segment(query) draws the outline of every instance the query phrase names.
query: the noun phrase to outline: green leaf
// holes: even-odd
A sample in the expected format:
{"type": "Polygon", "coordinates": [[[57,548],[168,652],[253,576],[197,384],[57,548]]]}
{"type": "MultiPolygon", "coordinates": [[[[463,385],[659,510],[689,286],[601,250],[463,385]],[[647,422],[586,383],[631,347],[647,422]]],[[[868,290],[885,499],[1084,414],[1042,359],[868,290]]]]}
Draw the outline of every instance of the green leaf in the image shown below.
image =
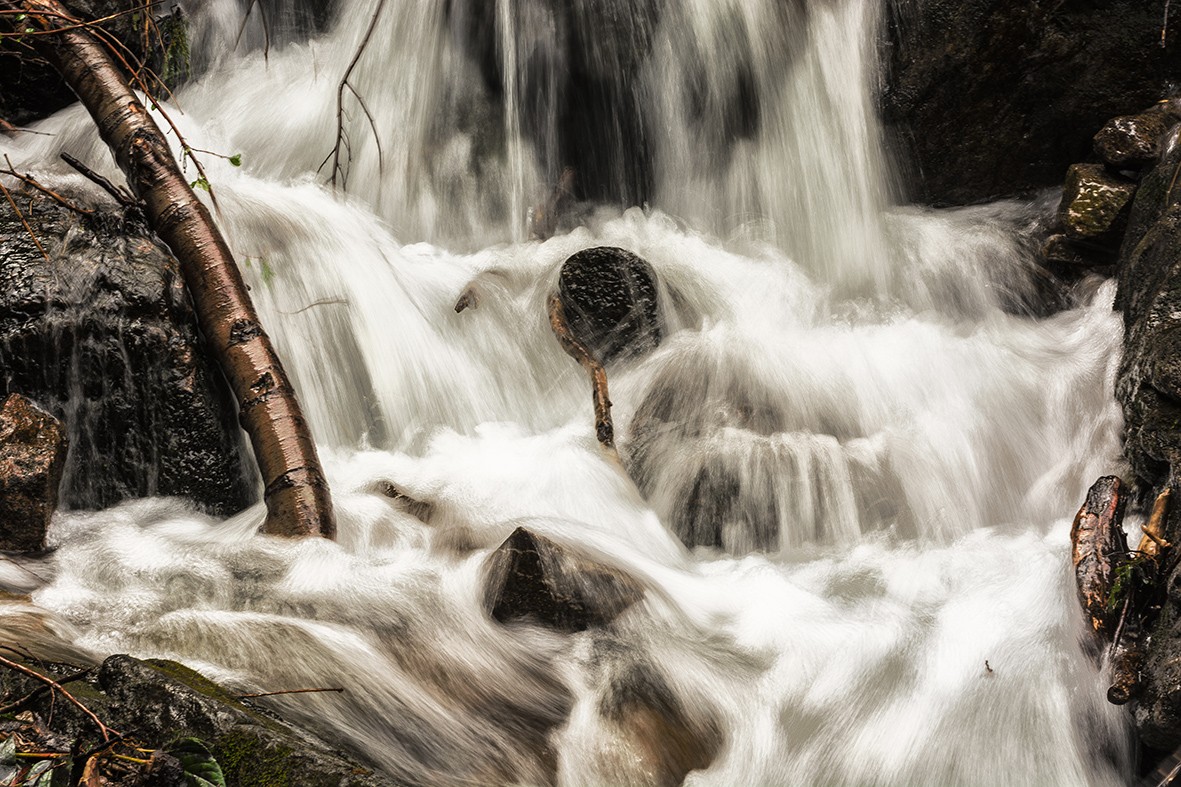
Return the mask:
{"type": "Polygon", "coordinates": [[[197,738],[187,737],[175,741],[165,750],[179,761],[184,771],[187,787],[227,787],[221,768],[205,744],[197,738]]]}
{"type": "Polygon", "coordinates": [[[16,760],[16,745],[15,736],[11,735],[0,743],[0,764],[15,764],[16,760]]]}
{"type": "Polygon", "coordinates": [[[23,21],[27,18],[27,14],[23,13],[16,15],[15,21],[19,22],[23,21]]]}
{"type": "Polygon", "coordinates": [[[190,187],[196,189],[201,189],[210,192],[210,185],[208,181],[205,177],[199,177],[190,183],[190,187]]]}
{"type": "Polygon", "coordinates": [[[232,166],[237,167],[241,167],[241,153],[230,156],[228,160],[232,166]]]}
{"type": "Polygon", "coordinates": [[[54,764],[52,760],[38,760],[30,769],[24,777],[24,783],[33,787],[50,787],[53,776],[51,769],[54,764]]]}

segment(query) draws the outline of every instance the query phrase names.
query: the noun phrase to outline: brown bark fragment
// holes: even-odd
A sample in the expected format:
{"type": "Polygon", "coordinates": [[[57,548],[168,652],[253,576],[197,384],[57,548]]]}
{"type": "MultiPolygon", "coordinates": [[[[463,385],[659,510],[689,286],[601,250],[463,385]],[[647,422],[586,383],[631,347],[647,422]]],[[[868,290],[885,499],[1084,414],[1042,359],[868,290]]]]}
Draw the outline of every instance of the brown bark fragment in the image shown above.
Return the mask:
{"type": "Polygon", "coordinates": [[[1114,475],[1099,478],[1088,492],[1086,500],[1076,516],[1071,530],[1072,558],[1080,600],[1089,617],[1094,630],[1110,637],[1117,616],[1110,604],[1111,591],[1115,581],[1117,560],[1127,553],[1126,537],[1122,528],[1125,501],[1122,482],[1114,475]]]}

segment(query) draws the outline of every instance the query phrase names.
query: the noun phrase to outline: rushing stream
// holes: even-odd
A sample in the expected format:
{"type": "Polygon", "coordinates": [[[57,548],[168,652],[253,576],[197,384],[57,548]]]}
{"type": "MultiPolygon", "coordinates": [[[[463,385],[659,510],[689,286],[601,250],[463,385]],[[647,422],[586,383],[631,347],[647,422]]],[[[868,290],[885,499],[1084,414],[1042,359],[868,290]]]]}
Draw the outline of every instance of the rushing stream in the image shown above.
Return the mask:
{"type": "MultiPolygon", "coordinates": [[[[1052,203],[1002,204],[936,212],[892,205],[890,170],[875,117],[876,0],[674,0],[658,2],[387,0],[350,81],[366,107],[346,91],[343,118],[348,141],[336,192],[329,187],[338,84],[367,30],[374,0],[343,0],[323,33],[302,34],[290,20],[309,16],[298,2],[271,3],[271,40],[237,0],[205,0],[189,7],[195,80],[178,92],[173,112],[193,148],[241,155],[242,167],[205,155],[223,226],[308,413],[334,486],[339,542],[256,537],[261,505],[221,523],[165,498],[132,502],[101,512],[59,512],[50,534],[56,553],[21,569],[0,563],[0,584],[33,596],[0,620],[16,636],[54,637],[88,653],[177,658],[237,687],[344,686],[346,693],[276,697],[272,702],[396,777],[427,783],[661,784],[658,750],[709,740],[717,754],[690,784],[1117,784],[1131,774],[1131,746],[1122,711],[1106,704],[1104,676],[1088,649],[1069,570],[1069,521],[1095,477],[1119,470],[1119,409],[1111,395],[1121,331],[1110,282],[1084,281],[1071,309],[1043,319],[1027,315],[1037,296],[1029,231],[1052,203]],[[550,334],[544,306],[565,257],[591,245],[623,246],[647,259],[657,272],[667,339],[656,351],[609,369],[622,464],[596,444],[587,379],[550,334]],[[484,611],[482,571],[490,551],[521,525],[633,575],[648,592],[609,629],[572,634],[493,622],[484,611]],[[600,165],[577,174],[618,201],[576,206],[583,224],[544,241],[528,240],[528,217],[574,154],[600,165]],[[738,502],[712,527],[722,548],[685,548],[670,529],[703,468],[721,468],[737,482],[738,502]],[[670,430],[647,455],[645,495],[628,476],[635,413],[659,395],[694,429],[670,430]],[[598,159],[570,138],[569,73],[595,74],[604,139],[598,159]],[[677,711],[679,732],[614,712],[639,682],[677,711]],[[432,511],[380,493],[386,481],[432,511]],[[457,314],[455,300],[470,289],[479,305],[457,314]]],[[[19,166],[82,187],[83,181],[51,164],[62,149],[118,175],[84,112],[75,105],[1,146],[19,166]]]]}

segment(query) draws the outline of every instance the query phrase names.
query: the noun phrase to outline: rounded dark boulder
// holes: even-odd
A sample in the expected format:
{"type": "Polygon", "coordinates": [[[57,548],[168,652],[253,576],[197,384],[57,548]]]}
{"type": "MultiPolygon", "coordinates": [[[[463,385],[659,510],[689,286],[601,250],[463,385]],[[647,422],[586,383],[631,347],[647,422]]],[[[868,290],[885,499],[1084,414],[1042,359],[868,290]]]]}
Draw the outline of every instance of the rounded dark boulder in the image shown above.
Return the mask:
{"type": "Polygon", "coordinates": [[[559,274],[559,294],[571,332],[601,364],[606,364],[618,358],[635,355],[657,346],[663,336],[655,273],[649,263],[633,253],[618,247],[594,247],[577,252],[565,261],[559,274]]]}

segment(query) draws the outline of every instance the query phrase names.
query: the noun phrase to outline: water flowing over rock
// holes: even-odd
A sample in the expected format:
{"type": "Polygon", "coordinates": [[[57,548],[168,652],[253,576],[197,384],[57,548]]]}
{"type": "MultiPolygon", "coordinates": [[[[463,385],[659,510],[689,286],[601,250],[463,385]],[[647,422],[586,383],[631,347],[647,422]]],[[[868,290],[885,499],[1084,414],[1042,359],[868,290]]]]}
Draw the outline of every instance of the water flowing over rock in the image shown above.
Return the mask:
{"type": "Polygon", "coordinates": [[[0,409],[0,524],[0,549],[30,551],[42,548],[50,517],[56,507],[67,446],[63,426],[60,421],[20,394],[10,394],[0,409]]]}
{"type": "Polygon", "coordinates": [[[485,605],[494,619],[503,623],[516,620],[531,620],[556,629],[569,632],[583,631],[592,626],[604,626],[641,598],[644,592],[631,578],[600,563],[573,555],[552,541],[519,527],[489,558],[485,595],[485,605]]]}
{"type": "Polygon", "coordinates": [[[70,443],[61,490],[61,504],[70,508],[104,507],[129,497],[177,494],[224,515],[238,511],[250,502],[253,491],[244,471],[231,405],[205,356],[176,262],[143,228],[100,206],[91,216],[79,216],[47,198],[21,195],[16,200],[37,239],[36,243],[6,200],[0,202],[0,392],[17,391],[31,396],[65,421],[70,443]]]}
{"type": "Polygon", "coordinates": [[[883,116],[900,149],[913,157],[905,178],[908,193],[927,204],[965,204],[1057,185],[1066,167],[1087,157],[1094,131],[1114,115],[1135,112],[1159,99],[1181,75],[1181,38],[1177,7],[1173,7],[1162,48],[1162,4],[1128,0],[1099,3],[1016,3],[1003,0],[927,0],[892,4],[884,46],[888,73],[882,98],[883,116]]]}

